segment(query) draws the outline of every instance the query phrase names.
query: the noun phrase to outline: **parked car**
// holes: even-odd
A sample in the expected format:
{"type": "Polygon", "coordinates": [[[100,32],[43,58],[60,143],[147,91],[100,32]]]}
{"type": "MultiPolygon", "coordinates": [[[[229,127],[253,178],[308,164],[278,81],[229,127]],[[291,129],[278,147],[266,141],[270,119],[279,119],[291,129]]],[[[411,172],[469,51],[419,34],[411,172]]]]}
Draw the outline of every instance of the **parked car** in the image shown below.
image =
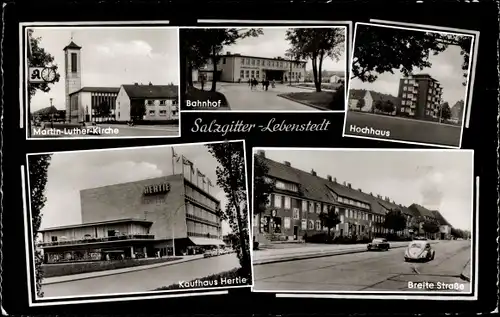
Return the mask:
{"type": "Polygon", "coordinates": [[[212,257],[213,255],[213,251],[211,250],[207,250],[206,252],[205,250],[204,257],[205,258],[212,257]]]}
{"type": "Polygon", "coordinates": [[[386,251],[390,249],[390,245],[388,241],[386,239],[380,238],[376,238],[372,240],[372,242],[367,245],[367,249],[368,251],[379,250],[384,250],[386,251]]]}
{"type": "Polygon", "coordinates": [[[428,239],[424,237],[421,236],[417,236],[412,239],[415,241],[427,241],[428,239]]]}
{"type": "Polygon", "coordinates": [[[404,258],[406,262],[411,261],[430,261],[434,259],[435,255],[435,250],[431,246],[429,242],[425,240],[413,240],[408,246],[405,251],[404,258]]]}

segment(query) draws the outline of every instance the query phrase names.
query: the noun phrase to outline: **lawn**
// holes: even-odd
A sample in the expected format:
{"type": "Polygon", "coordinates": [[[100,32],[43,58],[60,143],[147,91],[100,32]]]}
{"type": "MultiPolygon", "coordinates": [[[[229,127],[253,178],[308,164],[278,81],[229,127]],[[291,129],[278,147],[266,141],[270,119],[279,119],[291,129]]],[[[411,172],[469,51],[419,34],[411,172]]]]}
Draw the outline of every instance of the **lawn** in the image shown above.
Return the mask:
{"type": "Polygon", "coordinates": [[[75,263],[46,264],[42,265],[43,275],[46,278],[69,275],[102,271],[147,265],[169,262],[182,259],[182,257],[170,257],[166,258],[157,258],[139,259],[135,260],[131,259],[124,260],[102,261],[75,263]]]}
{"type": "Polygon", "coordinates": [[[219,92],[213,92],[208,90],[204,90],[198,89],[194,87],[188,87],[185,95],[185,99],[183,103],[183,110],[228,110],[229,104],[225,95],[219,92]],[[221,101],[221,107],[205,107],[203,108],[199,107],[195,109],[186,107],[185,100],[194,101],[209,101],[216,102],[221,101]]]}
{"type": "Polygon", "coordinates": [[[175,290],[191,288],[218,287],[227,287],[236,286],[249,285],[251,281],[251,277],[242,273],[241,268],[236,268],[231,270],[215,274],[185,282],[184,284],[190,287],[182,286],[179,282],[171,285],[158,288],[153,291],[175,290]],[[238,280],[243,283],[235,284],[225,284],[220,282],[224,280],[238,280]],[[192,285],[198,285],[196,286],[190,286],[192,285]]]}
{"type": "Polygon", "coordinates": [[[346,116],[345,135],[352,135],[378,138],[422,143],[449,146],[457,147],[460,145],[461,131],[461,126],[450,125],[411,119],[358,112],[348,111],[346,116]],[[390,136],[377,136],[351,130],[355,126],[361,128],[369,127],[375,130],[386,131],[390,131],[390,136]]]}
{"type": "MultiPolygon", "coordinates": [[[[335,90],[342,86],[342,84],[336,83],[322,83],[321,86],[322,89],[335,90]]],[[[294,86],[301,87],[314,88],[315,90],[315,84],[313,83],[299,83],[301,84],[297,84],[294,86]]]]}
{"type": "Polygon", "coordinates": [[[343,97],[341,100],[335,101],[335,94],[339,93],[343,95],[344,91],[332,92],[324,92],[326,91],[318,92],[315,91],[311,92],[295,92],[291,93],[281,94],[279,96],[293,101],[312,106],[319,109],[324,110],[344,110],[344,104],[343,97]]]}

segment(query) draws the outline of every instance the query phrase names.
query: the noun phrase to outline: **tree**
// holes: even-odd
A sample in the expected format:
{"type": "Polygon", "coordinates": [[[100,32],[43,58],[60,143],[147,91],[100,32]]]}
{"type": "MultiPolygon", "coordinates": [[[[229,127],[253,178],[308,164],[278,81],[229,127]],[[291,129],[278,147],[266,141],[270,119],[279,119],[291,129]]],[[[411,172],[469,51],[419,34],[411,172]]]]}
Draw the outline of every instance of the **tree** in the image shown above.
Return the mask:
{"type": "MultiPolygon", "coordinates": [[[[35,246],[37,242],[37,236],[39,231],[42,218],[42,214],[41,211],[45,205],[46,201],[45,190],[47,182],[47,173],[51,158],[51,154],[46,154],[42,155],[36,155],[28,156],[29,177],[30,189],[31,213],[33,232],[32,241],[35,246]]],[[[41,252],[35,248],[34,258],[35,262],[35,268],[36,290],[38,296],[43,298],[43,292],[41,288],[41,284],[43,279],[43,271],[42,269],[43,257],[41,252]]]]}
{"type": "Polygon", "coordinates": [[[40,46],[42,38],[33,36],[33,30],[28,28],[28,40],[30,41],[31,49],[31,53],[28,59],[28,67],[52,67],[56,74],[54,81],[51,83],[29,83],[28,87],[29,91],[29,97],[30,101],[35,94],[37,90],[39,90],[46,93],[50,91],[52,85],[58,82],[60,78],[60,74],[57,72],[58,68],[57,64],[54,61],[54,57],[50,53],[46,52],[44,48],[40,46]]]}
{"type": "Polygon", "coordinates": [[[182,29],[180,32],[180,40],[181,52],[183,52],[186,63],[186,76],[187,86],[192,87],[193,85],[193,81],[192,74],[194,69],[198,69],[205,65],[209,59],[211,52],[211,47],[210,43],[204,40],[203,36],[206,29],[182,29]]]}
{"type": "Polygon", "coordinates": [[[359,107],[360,112],[364,106],[365,108],[365,102],[364,98],[360,98],[358,101],[356,106],[357,106],[358,109],[359,107]]]}
{"type": "Polygon", "coordinates": [[[329,109],[334,110],[343,110],[345,107],[345,88],[343,82],[336,90],[334,93],[333,97],[329,105],[329,109]]]}
{"type": "Polygon", "coordinates": [[[451,118],[451,109],[448,103],[449,102],[444,102],[440,107],[440,112],[439,114],[440,122],[448,120],[451,118]]]}
{"type": "Polygon", "coordinates": [[[227,203],[224,210],[222,210],[223,218],[228,220],[234,233],[239,237],[236,247],[238,256],[243,274],[250,276],[251,271],[250,248],[248,226],[248,206],[246,193],[247,189],[245,158],[243,143],[237,142],[223,142],[225,143],[211,144],[207,145],[209,151],[219,164],[216,169],[217,179],[218,186],[224,190],[227,199],[227,203]]]}
{"type": "Polygon", "coordinates": [[[403,231],[406,227],[406,218],[403,213],[399,210],[390,210],[385,216],[384,225],[383,223],[384,228],[386,228],[391,231],[391,233],[403,231]]]}
{"type": "MultiPolygon", "coordinates": [[[[265,211],[267,206],[270,201],[270,195],[274,187],[275,183],[271,178],[267,177],[269,170],[268,166],[265,163],[258,155],[255,155],[254,160],[254,184],[253,193],[254,197],[253,206],[253,215],[259,215],[265,211]]],[[[260,224],[254,224],[255,226],[260,224]]]]}
{"type": "Polygon", "coordinates": [[[130,115],[131,119],[134,120],[142,120],[144,116],[146,113],[146,107],[143,101],[139,100],[131,100],[130,115]]]}
{"type": "Polygon", "coordinates": [[[439,232],[439,225],[436,223],[432,221],[427,220],[423,222],[422,228],[424,232],[432,234],[439,232]]]}
{"type": "Polygon", "coordinates": [[[329,207],[326,213],[322,211],[319,215],[319,218],[323,227],[327,227],[328,231],[328,237],[330,237],[330,235],[331,229],[341,222],[339,216],[337,212],[335,212],[335,207],[329,207]]]}
{"type": "Polygon", "coordinates": [[[384,105],[382,101],[380,100],[376,100],[375,102],[374,100],[373,106],[375,109],[381,112],[384,112],[385,108],[384,110],[384,105]]]}
{"type": "Polygon", "coordinates": [[[344,49],[345,39],[345,33],[343,29],[335,28],[291,28],[286,31],[286,38],[289,42],[291,46],[289,52],[296,60],[311,59],[312,63],[312,67],[315,86],[317,92],[321,92],[322,74],[322,65],[325,58],[328,57],[338,61],[344,49]]]}
{"type": "Polygon", "coordinates": [[[358,25],[356,32],[356,44],[352,66],[352,79],[357,78],[364,82],[374,82],[380,74],[388,72],[394,75],[394,70],[399,70],[406,76],[410,75],[415,68],[422,70],[432,66],[428,59],[431,54],[436,55],[446,50],[449,45],[458,45],[461,49],[461,55],[464,57],[462,67],[466,79],[469,65],[469,53],[471,49],[472,41],[472,37],[468,36],[452,35],[444,35],[433,32],[421,32],[403,29],[358,25]]]}
{"type": "Polygon", "coordinates": [[[191,77],[190,83],[192,87],[192,69],[200,67],[210,59],[213,66],[213,77],[211,91],[216,92],[217,72],[217,65],[221,57],[221,53],[224,47],[235,44],[238,40],[250,37],[256,37],[264,33],[262,29],[230,28],[220,28],[215,29],[199,29],[185,30],[183,34],[182,47],[185,53],[188,71],[191,75],[188,74],[188,85],[191,77]]]}
{"type": "Polygon", "coordinates": [[[390,100],[385,100],[387,101],[383,102],[383,111],[386,113],[393,113],[395,109],[395,107],[394,103],[390,100]]]}

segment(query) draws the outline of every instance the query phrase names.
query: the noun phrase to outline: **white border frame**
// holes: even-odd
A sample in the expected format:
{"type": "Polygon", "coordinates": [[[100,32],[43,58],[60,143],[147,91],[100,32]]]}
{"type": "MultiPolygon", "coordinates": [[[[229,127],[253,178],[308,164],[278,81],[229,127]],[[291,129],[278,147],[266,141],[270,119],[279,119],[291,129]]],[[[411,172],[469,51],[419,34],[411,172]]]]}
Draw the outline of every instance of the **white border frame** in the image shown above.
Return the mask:
{"type": "MultiPolygon", "coordinates": [[[[216,24],[216,23],[223,24],[240,23],[243,25],[231,26],[226,25],[220,26],[199,25],[195,26],[182,26],[178,29],[214,29],[241,28],[245,24],[250,27],[258,27],[264,29],[276,29],[299,28],[345,28],[345,33],[344,54],[346,62],[344,73],[345,74],[344,87],[344,95],[346,96],[348,92],[347,86],[348,82],[350,59],[349,61],[350,46],[353,36],[352,25],[352,21],[287,21],[265,20],[260,21],[250,20],[209,20],[199,19],[197,23],[216,24]],[[283,24],[279,26],[260,26],[267,23],[268,24],[283,24]],[[309,24],[307,25],[300,25],[302,24],[309,24]],[[318,24],[317,26],[313,24],[318,24]]],[[[181,110],[182,112],[189,113],[293,113],[311,113],[315,114],[324,113],[345,113],[348,109],[347,105],[344,105],[344,110],[321,110],[317,109],[307,110],[181,110]]],[[[308,89],[304,89],[305,92],[310,90],[308,89]]]]}
{"type": "Polygon", "coordinates": [[[80,22],[23,22],[19,23],[20,57],[20,64],[19,69],[20,79],[20,122],[19,127],[26,130],[25,136],[27,140],[68,140],[109,139],[113,140],[118,139],[146,139],[169,138],[176,138],[181,137],[181,117],[180,104],[181,98],[180,49],[180,39],[178,27],[168,26],[169,21],[95,21],[89,22],[84,21],[80,22]],[[27,79],[28,73],[28,65],[27,50],[28,46],[27,32],[29,28],[34,29],[72,29],[76,30],[107,29],[161,29],[166,30],[177,29],[177,39],[176,44],[179,57],[177,61],[178,99],[179,114],[178,123],[178,133],[174,135],[133,136],[108,136],[104,137],[100,136],[64,137],[46,137],[38,138],[28,135],[32,131],[28,131],[29,124],[28,123],[29,118],[28,113],[29,91],[28,87],[29,83],[27,79]]]}
{"type": "MultiPolygon", "coordinates": [[[[478,296],[478,245],[476,237],[479,232],[478,218],[479,216],[479,176],[475,177],[474,164],[475,153],[474,150],[464,149],[457,150],[439,149],[400,149],[378,148],[313,148],[291,147],[252,147],[252,194],[254,189],[254,173],[255,157],[259,150],[268,151],[300,151],[345,152],[428,152],[467,153],[471,153],[471,162],[473,170],[471,177],[472,190],[471,201],[471,260],[474,267],[474,272],[471,271],[471,287],[470,292],[443,292],[435,291],[429,292],[407,291],[402,292],[394,291],[291,291],[269,290],[255,290],[255,276],[253,273],[252,292],[261,293],[275,293],[276,297],[283,298],[326,298],[349,299],[381,299],[392,300],[396,299],[431,300],[477,300],[478,296]],[[438,296],[447,294],[451,296],[438,296]],[[473,204],[476,199],[476,205],[473,204]],[[393,293],[401,293],[396,295],[393,293]]],[[[253,199],[254,195],[252,195],[252,209],[253,207],[253,199]]]]}
{"type": "MultiPolygon", "coordinates": [[[[33,228],[31,218],[31,201],[27,194],[30,189],[29,178],[25,176],[29,173],[29,161],[27,157],[46,154],[56,154],[86,152],[121,151],[122,150],[138,150],[146,148],[163,148],[213,144],[242,142],[245,167],[245,175],[248,184],[247,155],[245,139],[240,140],[201,142],[179,144],[159,145],[100,149],[69,151],[62,151],[30,153],[26,154],[26,161],[21,167],[21,172],[25,239],[26,265],[27,271],[28,301],[29,307],[61,305],[106,302],[111,302],[137,300],[179,297],[214,295],[228,294],[228,289],[245,288],[251,288],[253,284],[253,257],[250,244],[250,264],[252,277],[248,284],[235,286],[221,287],[194,288],[188,289],[159,291],[119,293],[72,296],[64,296],[40,298],[36,295],[35,284],[34,247],[32,239],[29,235],[33,233],[33,228]],[[96,297],[98,299],[86,299],[96,297]]],[[[248,188],[247,187],[246,201],[248,213],[247,218],[247,224],[249,232],[249,243],[252,243],[249,198],[248,188]]]]}
{"type": "MultiPolygon", "coordinates": [[[[475,76],[476,57],[478,48],[476,35],[475,31],[441,27],[437,27],[430,25],[423,25],[407,23],[373,20],[370,23],[360,22],[355,23],[354,32],[353,46],[349,73],[352,73],[352,61],[354,58],[357,26],[360,25],[383,28],[401,29],[410,31],[436,33],[461,36],[468,36],[472,38],[471,45],[469,65],[468,64],[467,86],[465,87],[464,108],[462,116],[459,145],[455,146],[437,144],[402,140],[355,135],[346,133],[347,125],[347,119],[349,112],[349,99],[350,83],[351,79],[349,79],[349,90],[346,96],[346,113],[344,117],[344,125],[342,135],[344,137],[348,137],[381,141],[406,144],[421,145],[444,148],[456,149],[460,149],[462,145],[464,128],[468,127],[472,99],[473,83],[475,76]],[[461,32],[469,32],[467,33],[459,33],[461,32]]],[[[411,119],[403,118],[406,120],[413,120],[411,119]]]]}

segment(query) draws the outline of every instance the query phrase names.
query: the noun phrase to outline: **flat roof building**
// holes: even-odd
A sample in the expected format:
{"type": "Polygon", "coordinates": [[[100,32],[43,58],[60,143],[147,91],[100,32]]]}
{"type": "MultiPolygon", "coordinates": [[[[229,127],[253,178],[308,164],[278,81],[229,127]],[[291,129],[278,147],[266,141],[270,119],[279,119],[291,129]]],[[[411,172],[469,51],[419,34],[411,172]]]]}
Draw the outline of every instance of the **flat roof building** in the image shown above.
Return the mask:
{"type": "Polygon", "coordinates": [[[203,251],[203,248],[226,245],[222,240],[220,211],[220,201],[180,174],[100,187],[80,191],[82,224],[43,229],[43,243],[38,246],[43,248],[47,264],[62,261],[106,260],[110,258],[109,254],[118,254],[125,258],[163,256],[172,254],[175,248],[176,255],[191,254],[203,251]]]}
{"type": "Polygon", "coordinates": [[[430,120],[434,120],[438,118],[442,99],[442,88],[439,82],[428,74],[419,74],[402,78],[400,80],[398,97],[401,102],[396,105],[397,109],[396,110],[397,114],[406,116],[417,119],[430,120]]]}
{"type": "MultiPolygon", "coordinates": [[[[261,81],[264,79],[288,82],[303,82],[306,77],[306,61],[291,61],[284,58],[273,58],[250,56],[238,54],[227,53],[221,56],[218,62],[217,69],[215,75],[218,81],[227,82],[245,82],[253,78],[261,81]]],[[[199,81],[201,76],[206,80],[211,81],[214,75],[214,68],[210,59],[207,64],[201,68],[193,72],[193,79],[199,81]]]]}

